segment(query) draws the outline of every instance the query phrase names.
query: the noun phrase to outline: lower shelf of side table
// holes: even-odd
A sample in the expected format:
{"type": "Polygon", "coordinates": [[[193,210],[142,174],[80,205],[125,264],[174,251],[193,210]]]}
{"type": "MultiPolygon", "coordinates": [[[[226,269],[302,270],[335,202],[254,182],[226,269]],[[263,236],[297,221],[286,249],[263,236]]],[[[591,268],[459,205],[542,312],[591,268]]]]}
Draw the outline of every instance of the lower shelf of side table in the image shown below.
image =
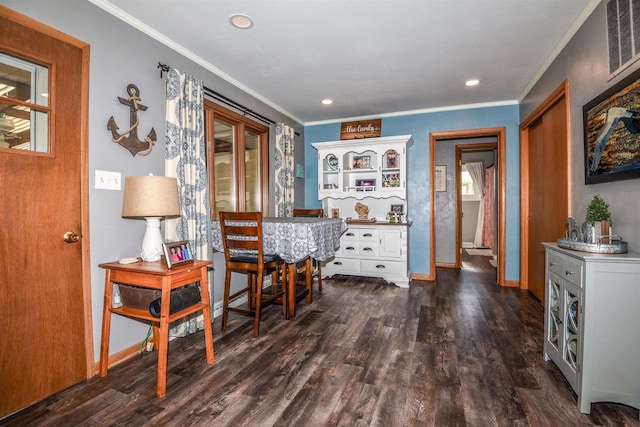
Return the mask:
{"type": "MultiPolygon", "coordinates": [[[[123,306],[118,308],[111,308],[110,311],[117,314],[153,322],[159,322],[160,318],[151,315],[148,310],[137,309],[123,306]]],[[[208,309],[209,305],[202,303],[198,303],[177,312],[169,315],[169,322],[172,322],[188,315],[204,309],[208,309]]]]}

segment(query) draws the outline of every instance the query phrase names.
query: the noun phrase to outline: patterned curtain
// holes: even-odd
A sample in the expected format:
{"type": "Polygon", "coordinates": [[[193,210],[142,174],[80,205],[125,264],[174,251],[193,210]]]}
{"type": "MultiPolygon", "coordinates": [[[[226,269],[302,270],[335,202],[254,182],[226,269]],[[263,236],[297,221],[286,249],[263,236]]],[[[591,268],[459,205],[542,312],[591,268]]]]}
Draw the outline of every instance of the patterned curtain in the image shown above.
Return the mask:
{"type": "Polygon", "coordinates": [[[276,216],[281,217],[288,217],[292,216],[294,204],[294,169],[295,165],[294,154],[294,143],[295,133],[293,128],[288,126],[283,123],[277,123],[276,128],[275,175],[275,196],[276,216]]]}
{"type": "MultiPolygon", "coordinates": [[[[178,70],[172,69],[168,72],[166,98],[166,127],[165,176],[177,177],[181,216],[176,219],[167,220],[165,224],[165,237],[167,241],[188,240],[195,258],[202,260],[209,259],[208,242],[209,230],[206,158],[204,136],[203,83],[187,74],[181,74],[178,70]]],[[[203,316],[194,314],[171,324],[170,336],[184,336],[202,329],[204,324],[203,316]]]]}
{"type": "Polygon", "coordinates": [[[485,176],[484,203],[483,238],[482,240],[483,246],[494,249],[495,240],[494,233],[494,225],[495,217],[494,213],[495,209],[494,172],[495,172],[494,166],[490,166],[485,171],[485,176]]]}

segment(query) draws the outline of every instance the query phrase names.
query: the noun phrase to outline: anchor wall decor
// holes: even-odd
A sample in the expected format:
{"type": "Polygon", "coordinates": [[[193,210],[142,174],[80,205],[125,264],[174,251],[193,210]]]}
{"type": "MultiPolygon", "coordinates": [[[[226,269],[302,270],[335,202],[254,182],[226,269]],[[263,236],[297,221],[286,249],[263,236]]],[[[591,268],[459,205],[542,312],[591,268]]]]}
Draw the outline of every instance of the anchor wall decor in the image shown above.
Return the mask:
{"type": "Polygon", "coordinates": [[[146,111],[148,107],[139,103],[141,100],[139,89],[134,83],[127,86],[127,92],[129,96],[127,99],[119,97],[117,98],[121,104],[129,106],[130,112],[130,127],[120,134],[119,128],[112,115],[108,121],[107,129],[112,132],[112,141],[121,145],[130,151],[133,156],[137,154],[144,155],[149,155],[157,138],[153,127],[144,140],[138,139],[137,129],[139,122],[138,111],[146,111]]]}

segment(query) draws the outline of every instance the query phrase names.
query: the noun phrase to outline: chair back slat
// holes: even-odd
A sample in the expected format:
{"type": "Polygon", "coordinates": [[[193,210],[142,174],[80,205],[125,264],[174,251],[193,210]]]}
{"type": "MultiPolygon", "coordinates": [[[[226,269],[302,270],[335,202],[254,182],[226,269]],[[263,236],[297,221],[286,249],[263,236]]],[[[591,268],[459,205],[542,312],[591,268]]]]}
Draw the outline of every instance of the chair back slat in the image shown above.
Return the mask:
{"type": "Polygon", "coordinates": [[[324,217],[324,211],[321,207],[321,209],[298,209],[294,208],[293,211],[293,217],[317,217],[321,218],[324,217]]]}

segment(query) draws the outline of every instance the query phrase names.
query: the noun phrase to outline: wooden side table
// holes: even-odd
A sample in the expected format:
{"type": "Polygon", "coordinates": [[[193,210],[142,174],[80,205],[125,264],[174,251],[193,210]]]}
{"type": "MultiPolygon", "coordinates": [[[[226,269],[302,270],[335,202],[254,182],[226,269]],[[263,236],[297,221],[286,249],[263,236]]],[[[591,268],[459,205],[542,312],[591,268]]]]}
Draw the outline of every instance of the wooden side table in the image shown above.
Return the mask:
{"type": "Polygon", "coordinates": [[[201,310],[204,317],[204,329],[207,364],[213,364],[214,360],[213,338],[211,320],[207,267],[212,261],[196,261],[191,264],[180,265],[170,269],[163,262],[141,262],[130,264],[122,264],[115,262],[99,264],[99,267],[106,269],[99,376],[103,377],[107,375],[111,312],[126,316],[151,322],[154,327],[154,344],[158,350],[157,397],[164,397],[166,393],[166,380],[168,345],[169,323],[201,310]],[[153,317],[148,310],[144,310],[127,307],[112,308],[113,283],[130,285],[150,289],[160,290],[162,301],[160,318],[153,317]],[[169,315],[171,290],[188,285],[200,280],[201,290],[201,302],[169,315]]]}

